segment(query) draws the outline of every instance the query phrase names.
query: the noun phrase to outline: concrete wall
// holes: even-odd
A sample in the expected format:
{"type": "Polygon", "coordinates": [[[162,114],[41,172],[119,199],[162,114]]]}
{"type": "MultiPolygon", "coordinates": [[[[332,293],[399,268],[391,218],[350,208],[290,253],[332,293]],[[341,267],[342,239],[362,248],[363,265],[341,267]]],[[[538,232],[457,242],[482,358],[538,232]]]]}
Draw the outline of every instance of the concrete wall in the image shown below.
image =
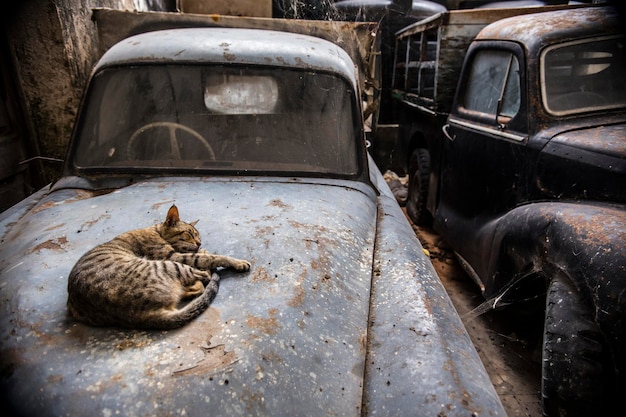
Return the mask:
{"type": "MultiPolygon", "coordinates": [[[[71,133],[76,112],[85,83],[96,60],[98,48],[95,25],[91,18],[91,9],[103,7],[121,10],[173,10],[176,0],[22,0],[11,7],[4,19],[8,47],[15,57],[17,75],[23,91],[27,112],[42,156],[63,159],[71,133]]],[[[61,163],[43,162],[49,181],[60,173],[61,163]]]]}

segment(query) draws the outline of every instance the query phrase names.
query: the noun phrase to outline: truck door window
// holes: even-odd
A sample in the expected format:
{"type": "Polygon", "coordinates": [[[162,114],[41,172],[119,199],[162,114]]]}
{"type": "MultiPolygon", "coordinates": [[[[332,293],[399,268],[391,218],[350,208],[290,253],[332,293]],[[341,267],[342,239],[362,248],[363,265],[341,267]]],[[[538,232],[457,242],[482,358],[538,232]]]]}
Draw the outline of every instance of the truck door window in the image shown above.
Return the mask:
{"type": "Polygon", "coordinates": [[[495,124],[508,121],[516,115],[520,108],[520,87],[519,64],[517,59],[511,52],[499,50],[482,50],[475,55],[467,82],[462,106],[465,110],[478,113],[481,118],[487,118],[495,124]]]}
{"type": "Polygon", "coordinates": [[[545,49],[541,57],[541,78],[543,103],[548,112],[554,115],[559,116],[585,112],[626,107],[626,83],[623,78],[626,71],[626,40],[622,37],[606,37],[555,45],[545,49]]]}

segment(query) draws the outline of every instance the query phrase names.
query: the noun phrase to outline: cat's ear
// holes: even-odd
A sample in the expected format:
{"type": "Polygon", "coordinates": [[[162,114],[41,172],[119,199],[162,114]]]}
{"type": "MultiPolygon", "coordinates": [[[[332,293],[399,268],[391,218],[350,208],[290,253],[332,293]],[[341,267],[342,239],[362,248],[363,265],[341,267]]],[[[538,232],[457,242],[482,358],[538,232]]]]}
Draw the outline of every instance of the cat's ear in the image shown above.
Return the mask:
{"type": "Polygon", "coordinates": [[[188,224],[190,224],[190,225],[195,227],[195,226],[199,221],[199,219],[196,220],[192,222],[188,224]]]}
{"type": "Polygon", "coordinates": [[[179,214],[177,207],[173,204],[168,211],[166,218],[165,223],[168,226],[173,226],[179,222],[180,221],[179,214]]]}

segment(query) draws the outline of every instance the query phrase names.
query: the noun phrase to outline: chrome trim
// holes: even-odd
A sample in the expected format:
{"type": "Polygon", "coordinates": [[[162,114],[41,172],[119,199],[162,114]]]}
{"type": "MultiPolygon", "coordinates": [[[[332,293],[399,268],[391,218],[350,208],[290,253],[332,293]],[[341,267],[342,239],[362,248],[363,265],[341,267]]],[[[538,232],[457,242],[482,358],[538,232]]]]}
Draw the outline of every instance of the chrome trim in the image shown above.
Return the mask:
{"type": "Polygon", "coordinates": [[[527,137],[526,135],[522,135],[511,133],[505,132],[497,128],[491,128],[460,120],[451,116],[448,120],[449,124],[457,125],[458,126],[481,132],[498,136],[517,142],[522,142],[526,141],[527,137]]]}

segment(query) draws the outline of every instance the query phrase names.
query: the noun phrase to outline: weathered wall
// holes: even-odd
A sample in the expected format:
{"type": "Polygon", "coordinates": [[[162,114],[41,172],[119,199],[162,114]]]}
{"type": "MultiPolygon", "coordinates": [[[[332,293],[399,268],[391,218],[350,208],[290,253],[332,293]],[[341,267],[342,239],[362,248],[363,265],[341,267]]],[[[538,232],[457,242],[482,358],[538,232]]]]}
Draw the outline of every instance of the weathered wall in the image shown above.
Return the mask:
{"type": "MultiPolygon", "coordinates": [[[[67,145],[74,122],[75,115],[86,80],[97,57],[98,48],[95,25],[91,18],[91,9],[103,7],[121,10],[168,10],[175,5],[175,0],[26,0],[13,7],[5,26],[9,45],[17,63],[16,71],[22,85],[27,108],[40,149],[42,156],[62,159],[65,155],[67,145]]],[[[50,181],[60,172],[61,165],[57,163],[44,163],[50,181]]]]}

